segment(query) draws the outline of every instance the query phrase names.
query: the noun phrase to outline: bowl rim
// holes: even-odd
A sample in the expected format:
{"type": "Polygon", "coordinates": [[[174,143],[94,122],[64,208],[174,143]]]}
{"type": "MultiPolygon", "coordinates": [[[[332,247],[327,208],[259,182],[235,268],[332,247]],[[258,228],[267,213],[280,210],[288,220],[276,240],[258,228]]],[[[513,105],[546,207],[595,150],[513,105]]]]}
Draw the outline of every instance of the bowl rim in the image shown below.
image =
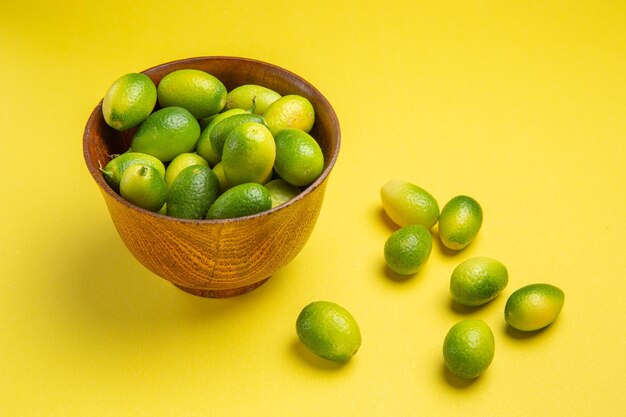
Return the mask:
{"type": "Polygon", "coordinates": [[[190,219],[178,218],[146,210],[127,201],[111,188],[100,173],[100,168],[93,164],[88,151],[88,143],[92,139],[89,128],[97,118],[102,118],[102,107],[103,99],[101,99],[89,116],[83,132],[83,156],[89,172],[101,189],[118,202],[130,209],[134,209],[144,214],[175,223],[194,224],[222,224],[243,222],[255,218],[260,218],[285,209],[305,197],[319,187],[327,178],[335,165],[341,145],[341,130],[336,112],[326,97],[312,84],[302,77],[283,67],[256,59],[232,56],[197,56],[193,57],[174,60],[150,67],[139,72],[144,74],[168,66],[183,64],[191,64],[208,60],[220,60],[236,62],[244,61],[264,66],[293,78],[304,85],[312,91],[327,110],[331,125],[331,130],[336,132],[336,144],[325,168],[315,181],[310,184],[301,192],[297,196],[282,204],[259,213],[234,218],[220,219],[190,219]]]}

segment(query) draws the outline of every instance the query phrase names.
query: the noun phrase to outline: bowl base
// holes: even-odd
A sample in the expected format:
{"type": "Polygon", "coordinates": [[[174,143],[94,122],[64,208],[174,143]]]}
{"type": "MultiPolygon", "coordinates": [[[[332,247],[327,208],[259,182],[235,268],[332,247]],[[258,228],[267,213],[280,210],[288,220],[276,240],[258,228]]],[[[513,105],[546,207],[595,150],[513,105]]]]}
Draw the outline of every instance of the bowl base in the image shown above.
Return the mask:
{"type": "Polygon", "coordinates": [[[216,290],[186,287],[180,285],[174,284],[175,286],[184,291],[193,295],[209,298],[225,298],[237,296],[248,292],[253,290],[257,288],[266,282],[270,277],[268,277],[253,284],[252,284],[237,288],[229,289],[216,290]]]}

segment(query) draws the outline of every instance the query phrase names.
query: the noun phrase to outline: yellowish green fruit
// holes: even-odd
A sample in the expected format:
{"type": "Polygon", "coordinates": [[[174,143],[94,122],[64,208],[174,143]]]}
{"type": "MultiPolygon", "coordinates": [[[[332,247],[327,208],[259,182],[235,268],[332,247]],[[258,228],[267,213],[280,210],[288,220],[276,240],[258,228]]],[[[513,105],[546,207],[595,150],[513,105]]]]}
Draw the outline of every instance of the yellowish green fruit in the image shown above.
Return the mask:
{"type": "Polygon", "coordinates": [[[228,189],[232,187],[232,186],[228,181],[225,176],[223,168],[223,164],[219,161],[212,169],[213,171],[216,175],[218,179],[219,183],[220,193],[224,192],[228,189]]]}
{"type": "Polygon", "coordinates": [[[232,115],[216,123],[212,128],[210,132],[210,139],[212,148],[215,153],[221,156],[223,152],[224,145],[229,134],[237,127],[243,124],[253,122],[259,124],[263,124],[264,122],[263,118],[259,115],[247,113],[232,115]]]}
{"type": "Polygon", "coordinates": [[[135,164],[127,168],[122,175],[120,182],[120,194],[124,199],[133,204],[144,209],[155,212],[159,211],[165,203],[167,194],[167,187],[162,175],[150,165],[135,164]]]}
{"type": "Polygon", "coordinates": [[[432,248],[432,238],[430,232],[424,227],[420,225],[409,225],[401,228],[392,233],[386,241],[384,248],[384,255],[386,263],[391,270],[399,274],[406,275],[411,275],[416,273],[422,268],[429,258],[432,248]]]}
{"type": "Polygon", "coordinates": [[[314,124],[315,116],[314,108],[308,99],[299,95],[287,95],[278,99],[271,104],[263,114],[266,123],[273,135],[286,128],[293,128],[309,132],[314,124]]]}
{"type": "Polygon", "coordinates": [[[262,185],[255,183],[238,184],[230,188],[220,195],[209,209],[207,214],[206,219],[219,219],[236,218],[259,213],[271,209],[271,198],[267,189],[262,185]]]}
{"type": "Polygon", "coordinates": [[[494,336],[490,328],[484,321],[475,319],[468,319],[459,322],[452,326],[445,337],[443,345],[443,355],[445,363],[450,372],[458,377],[466,379],[473,379],[483,374],[492,362],[495,352],[495,343],[494,336]]]}
{"type": "Polygon", "coordinates": [[[164,162],[170,161],[179,154],[193,151],[200,135],[200,127],[197,121],[190,112],[181,107],[167,107],[156,111],[149,116],[139,127],[133,136],[131,142],[131,148],[136,152],[146,153],[155,157],[164,162]]]}
{"type": "Polygon", "coordinates": [[[218,179],[212,170],[206,165],[192,165],[182,169],[170,185],[167,197],[167,214],[173,217],[189,219],[204,219],[210,207],[216,200],[220,192],[218,179]]]}
{"type": "Polygon", "coordinates": [[[439,219],[439,235],[442,242],[447,248],[454,250],[461,250],[471,243],[477,235],[482,225],[483,219],[483,212],[481,207],[477,201],[467,196],[461,195],[455,197],[448,202],[441,211],[439,219]]]}
{"type": "Polygon", "coordinates": [[[274,137],[276,146],[276,156],[274,168],[279,176],[286,181],[296,186],[305,186],[310,184],[318,178],[322,172],[324,167],[324,156],[320,147],[316,140],[307,133],[299,129],[288,128],[280,130],[274,137]]]}
{"type": "Polygon", "coordinates": [[[246,114],[247,112],[242,109],[230,109],[211,117],[206,123],[202,130],[196,146],[196,152],[208,161],[211,167],[214,167],[217,163],[221,161],[221,153],[214,152],[210,137],[211,132],[214,126],[221,121],[231,116],[239,114],[246,114]]]}
{"type": "Polygon", "coordinates": [[[122,175],[127,168],[133,165],[138,164],[152,166],[163,178],[165,174],[165,166],[159,159],[147,154],[136,152],[126,152],[119,155],[110,160],[105,167],[101,170],[106,181],[115,191],[119,192],[119,186],[122,175]]]}
{"type": "Polygon", "coordinates": [[[189,166],[198,165],[209,166],[209,164],[204,158],[200,156],[196,153],[183,153],[176,156],[168,165],[165,174],[165,180],[168,187],[170,186],[178,174],[185,168],[189,166]]]}
{"type": "Polygon", "coordinates": [[[312,352],[319,357],[333,361],[346,362],[352,358],[360,348],[362,341],[360,329],[358,323],[348,310],[338,304],[327,301],[315,301],[305,306],[297,317],[296,324],[296,332],[302,343],[312,352]]]}
{"type": "Polygon", "coordinates": [[[272,208],[283,204],[289,201],[298,195],[300,192],[299,188],[291,184],[280,178],[269,181],[265,185],[265,186],[269,192],[272,202],[272,208]]]}
{"type": "Polygon", "coordinates": [[[276,147],[274,139],[268,129],[262,124],[255,122],[248,122],[237,126],[230,132],[225,142],[222,154],[222,163],[225,176],[231,185],[235,185],[252,182],[263,184],[271,177],[276,154],[276,147]]]}
{"type": "Polygon", "coordinates": [[[492,300],[498,296],[508,283],[508,272],[506,268],[502,263],[495,259],[487,257],[476,257],[467,260],[459,264],[452,273],[450,283],[450,292],[453,299],[460,304],[468,306],[477,306],[482,305],[492,300]]]}
{"type": "Polygon", "coordinates": [[[226,102],[227,95],[227,91],[223,83],[216,77],[204,71],[195,69],[183,69],[176,70],[164,76],[159,83],[157,89],[157,93],[158,101],[161,107],[167,107],[176,106],[185,108],[197,119],[202,119],[218,113],[222,110],[226,102]]]}
{"type": "Polygon", "coordinates": [[[405,226],[413,224],[419,224],[429,229],[438,221],[439,215],[439,207],[435,198],[426,190],[412,183],[400,180],[391,180],[381,188],[380,193],[383,208],[391,220],[399,226],[405,226]]]}
{"type": "Polygon", "coordinates": [[[233,109],[237,108],[252,112],[261,116],[273,102],[279,99],[281,95],[270,89],[262,86],[251,84],[245,84],[235,88],[228,93],[225,109],[233,109]]]}
{"type": "Polygon", "coordinates": [[[549,325],[557,318],[561,311],[564,304],[564,292],[559,288],[550,284],[540,283],[525,286],[517,290],[510,295],[505,306],[505,321],[512,327],[521,331],[532,331],[541,329],[549,325]]]}
{"type": "Polygon", "coordinates": [[[152,80],[144,74],[138,73],[130,73],[122,76],[115,81],[108,89],[103,99],[102,106],[102,110],[103,116],[107,124],[118,131],[123,131],[137,126],[149,116],[153,110],[157,101],[157,90],[152,80]]]}

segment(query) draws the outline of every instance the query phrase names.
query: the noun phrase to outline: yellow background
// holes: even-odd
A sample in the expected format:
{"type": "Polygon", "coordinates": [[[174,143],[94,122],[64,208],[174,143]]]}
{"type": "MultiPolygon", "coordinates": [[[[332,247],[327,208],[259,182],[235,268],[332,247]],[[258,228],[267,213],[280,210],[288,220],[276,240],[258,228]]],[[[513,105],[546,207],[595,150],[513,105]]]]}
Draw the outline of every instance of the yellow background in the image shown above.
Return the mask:
{"type": "Polygon", "coordinates": [[[623,414],[625,386],[626,198],[626,3],[622,1],[241,1],[4,2],[0,9],[0,158],[2,201],[0,212],[0,416],[614,416],[623,414]],[[315,232],[301,253],[259,289],[238,298],[218,300],[190,296],[144,269],[122,245],[82,158],[81,137],[88,116],[115,77],[172,60],[201,55],[234,55],[271,62],[301,75],[323,92],[336,109],[342,128],[342,146],[315,232]],[[455,255],[436,244],[425,270],[404,281],[387,274],[381,250],[393,227],[381,212],[379,188],[392,177],[413,182],[432,192],[441,205],[457,194],[471,195],[481,203],[486,221],[475,243],[455,255]],[[318,299],[332,300],[348,308],[360,323],[364,344],[352,361],[342,367],[314,358],[298,341],[293,324],[303,305],[318,299]],[[481,318],[491,326],[496,338],[496,358],[483,377],[467,384],[446,373],[440,350],[448,328],[463,318],[481,318]],[[501,296],[483,308],[468,311],[452,305],[448,292],[449,274],[460,261],[477,255],[496,257],[509,268],[510,283],[501,296]],[[507,329],[502,316],[506,299],[515,289],[533,282],[549,282],[565,290],[566,302],[558,321],[544,331],[525,337],[507,329]]]}

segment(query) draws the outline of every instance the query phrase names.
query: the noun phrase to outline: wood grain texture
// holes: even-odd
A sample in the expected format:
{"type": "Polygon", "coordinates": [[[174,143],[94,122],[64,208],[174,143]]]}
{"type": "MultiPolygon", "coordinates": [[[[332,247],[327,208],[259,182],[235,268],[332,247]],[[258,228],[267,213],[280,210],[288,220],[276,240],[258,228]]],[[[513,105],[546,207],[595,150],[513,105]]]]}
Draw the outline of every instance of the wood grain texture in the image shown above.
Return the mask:
{"type": "Polygon", "coordinates": [[[283,205],[259,214],[236,219],[216,220],[188,220],[171,218],[141,209],[127,202],[106,184],[99,169],[111,159],[111,155],[123,152],[128,148],[133,131],[120,133],[107,126],[102,116],[101,102],[94,110],[86,125],[83,140],[84,158],[90,173],[99,187],[118,233],[132,254],[148,269],[182,289],[196,295],[208,297],[230,297],[250,291],[263,283],[277,270],[292,260],[305,245],[313,230],[322,206],[328,178],[337,158],[340,145],[340,128],[335,112],[322,94],[310,84],[297,75],[273,65],[248,59],[229,57],[197,57],[165,64],[143,71],[157,84],[164,75],[177,69],[194,68],[206,71],[219,78],[229,90],[239,85],[252,83],[265,86],[283,94],[298,94],[310,99],[316,113],[316,122],[310,134],[317,139],[325,156],[325,167],[321,176],[294,199],[283,205]]]}

